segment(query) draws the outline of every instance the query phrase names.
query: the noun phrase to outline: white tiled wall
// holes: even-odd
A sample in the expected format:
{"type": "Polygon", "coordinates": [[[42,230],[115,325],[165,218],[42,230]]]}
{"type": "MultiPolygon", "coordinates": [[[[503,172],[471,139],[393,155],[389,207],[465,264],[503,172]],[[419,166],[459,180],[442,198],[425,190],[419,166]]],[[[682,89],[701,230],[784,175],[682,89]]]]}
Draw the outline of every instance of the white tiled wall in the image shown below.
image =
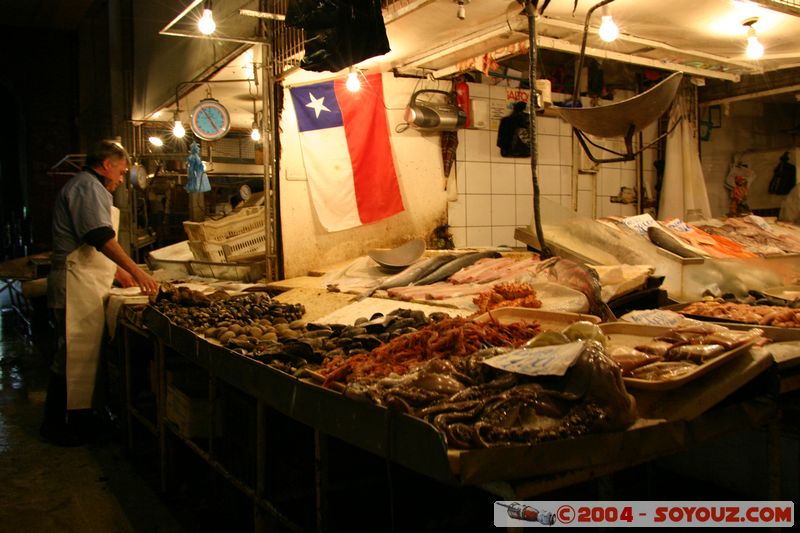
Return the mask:
{"type": "MultiPolygon", "coordinates": [[[[449,203],[449,222],[456,246],[525,246],[513,238],[515,227],[530,225],[533,212],[533,191],[529,158],[503,158],[496,146],[497,131],[493,129],[467,129],[458,131],[459,141],[455,170],[458,183],[459,196],[457,201],[449,203]]],[[[573,139],[571,127],[558,117],[537,116],[539,186],[542,197],[571,208],[573,204],[573,139]]],[[[577,211],[585,216],[636,215],[635,205],[625,205],[611,202],[610,197],[618,195],[622,186],[633,187],[636,182],[636,162],[602,164],[595,174],[577,173],[577,211]]],[[[470,91],[472,100],[484,100],[488,106],[492,100],[505,102],[505,88],[471,84],[470,91]]],[[[652,151],[648,150],[644,162],[645,182],[655,180],[652,151]]],[[[605,140],[605,146],[624,152],[622,140],[605,140]]],[[[645,131],[645,143],[655,136],[655,125],[645,131]]],[[[631,95],[619,94],[618,99],[624,99],[631,95]]]]}

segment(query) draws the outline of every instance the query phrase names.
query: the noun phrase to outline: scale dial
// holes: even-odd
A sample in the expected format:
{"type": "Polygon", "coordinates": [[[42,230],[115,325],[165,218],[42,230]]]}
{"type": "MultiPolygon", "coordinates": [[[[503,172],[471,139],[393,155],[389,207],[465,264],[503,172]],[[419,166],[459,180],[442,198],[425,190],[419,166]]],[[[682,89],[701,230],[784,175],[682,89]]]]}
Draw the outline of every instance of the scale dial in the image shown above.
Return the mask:
{"type": "Polygon", "coordinates": [[[231,127],[230,116],[226,108],[217,100],[212,98],[200,100],[193,110],[191,116],[191,128],[194,134],[202,140],[211,141],[217,140],[225,136],[231,127]]]}
{"type": "Polygon", "coordinates": [[[246,201],[247,200],[251,197],[252,193],[250,186],[247,184],[242,184],[239,189],[239,196],[240,196],[242,200],[246,201]]]}

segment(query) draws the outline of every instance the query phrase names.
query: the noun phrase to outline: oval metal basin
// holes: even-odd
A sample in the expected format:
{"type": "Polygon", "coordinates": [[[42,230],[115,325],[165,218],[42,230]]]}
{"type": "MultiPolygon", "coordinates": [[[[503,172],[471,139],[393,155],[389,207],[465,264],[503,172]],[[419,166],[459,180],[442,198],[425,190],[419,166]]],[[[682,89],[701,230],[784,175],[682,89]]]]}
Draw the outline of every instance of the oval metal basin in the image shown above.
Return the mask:
{"type": "Polygon", "coordinates": [[[632,134],[641,131],[660,117],[670,106],[680,85],[683,76],[681,72],[676,72],[648,90],[631,98],[615,103],[603,106],[587,108],[557,108],[562,118],[574,127],[586,134],[604,138],[617,137],[625,137],[633,126],[632,134]]]}
{"type": "Polygon", "coordinates": [[[381,266],[387,268],[400,268],[409,266],[422,256],[426,247],[424,240],[418,238],[407,242],[395,248],[387,250],[379,249],[369,250],[368,255],[381,266]]]}

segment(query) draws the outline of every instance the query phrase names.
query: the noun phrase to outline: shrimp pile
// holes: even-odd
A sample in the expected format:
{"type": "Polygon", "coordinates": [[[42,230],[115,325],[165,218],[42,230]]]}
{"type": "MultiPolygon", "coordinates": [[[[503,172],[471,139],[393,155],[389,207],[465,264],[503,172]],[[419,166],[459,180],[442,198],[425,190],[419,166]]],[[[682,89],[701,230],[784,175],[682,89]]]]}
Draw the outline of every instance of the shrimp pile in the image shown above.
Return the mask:
{"type": "Polygon", "coordinates": [[[402,375],[432,359],[450,359],[464,357],[487,347],[518,347],[538,333],[541,329],[537,323],[523,323],[501,324],[494,321],[479,323],[462,318],[447,318],[431,324],[415,332],[399,336],[365,354],[359,354],[348,357],[340,355],[326,360],[318,372],[326,377],[323,385],[327,386],[334,382],[350,381],[365,377],[378,378],[387,376],[393,373],[402,375]]]}
{"type": "Polygon", "coordinates": [[[484,313],[490,310],[505,307],[514,307],[541,308],[542,302],[536,298],[536,293],[533,287],[527,283],[509,282],[496,285],[489,291],[482,292],[472,300],[479,307],[479,312],[484,313]]]}

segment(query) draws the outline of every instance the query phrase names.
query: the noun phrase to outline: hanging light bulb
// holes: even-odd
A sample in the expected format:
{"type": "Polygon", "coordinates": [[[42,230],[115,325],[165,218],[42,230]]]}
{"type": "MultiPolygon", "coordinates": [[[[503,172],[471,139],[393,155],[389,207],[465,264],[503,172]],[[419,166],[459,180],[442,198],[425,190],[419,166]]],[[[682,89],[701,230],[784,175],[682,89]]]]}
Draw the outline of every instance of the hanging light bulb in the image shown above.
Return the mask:
{"type": "Polygon", "coordinates": [[[457,0],[458,7],[457,10],[457,18],[461,20],[463,20],[466,18],[465,1],[463,0],[457,0]]]}
{"type": "Polygon", "coordinates": [[[358,77],[358,71],[351,65],[347,78],[346,83],[346,88],[351,92],[356,92],[360,90],[361,85],[360,81],[358,77]]]}
{"type": "Polygon", "coordinates": [[[612,42],[618,38],[619,34],[619,29],[611,16],[607,6],[602,7],[602,21],[599,30],[599,35],[602,40],[606,42],[612,42]]]}
{"type": "Polygon", "coordinates": [[[254,121],[252,125],[252,129],[250,135],[251,139],[255,142],[259,142],[261,138],[261,134],[260,129],[257,122],[254,121]]]}
{"type": "Polygon", "coordinates": [[[174,116],[174,125],[172,131],[173,136],[176,138],[183,138],[185,134],[185,129],[181,121],[180,114],[180,110],[176,110],[174,116]]]}
{"type": "Polygon", "coordinates": [[[204,6],[203,13],[201,17],[198,22],[198,28],[201,33],[205,35],[213,34],[216,28],[216,24],[213,18],[212,7],[211,2],[207,1],[204,6]]]}
{"type": "Polygon", "coordinates": [[[152,146],[156,147],[160,147],[164,145],[163,141],[160,137],[156,136],[149,136],[148,140],[152,146]]]}
{"type": "Polygon", "coordinates": [[[746,56],[751,59],[758,59],[762,57],[764,53],[764,48],[758,39],[753,25],[758,21],[757,17],[744,22],[743,25],[747,26],[747,37],[746,56]]]}

